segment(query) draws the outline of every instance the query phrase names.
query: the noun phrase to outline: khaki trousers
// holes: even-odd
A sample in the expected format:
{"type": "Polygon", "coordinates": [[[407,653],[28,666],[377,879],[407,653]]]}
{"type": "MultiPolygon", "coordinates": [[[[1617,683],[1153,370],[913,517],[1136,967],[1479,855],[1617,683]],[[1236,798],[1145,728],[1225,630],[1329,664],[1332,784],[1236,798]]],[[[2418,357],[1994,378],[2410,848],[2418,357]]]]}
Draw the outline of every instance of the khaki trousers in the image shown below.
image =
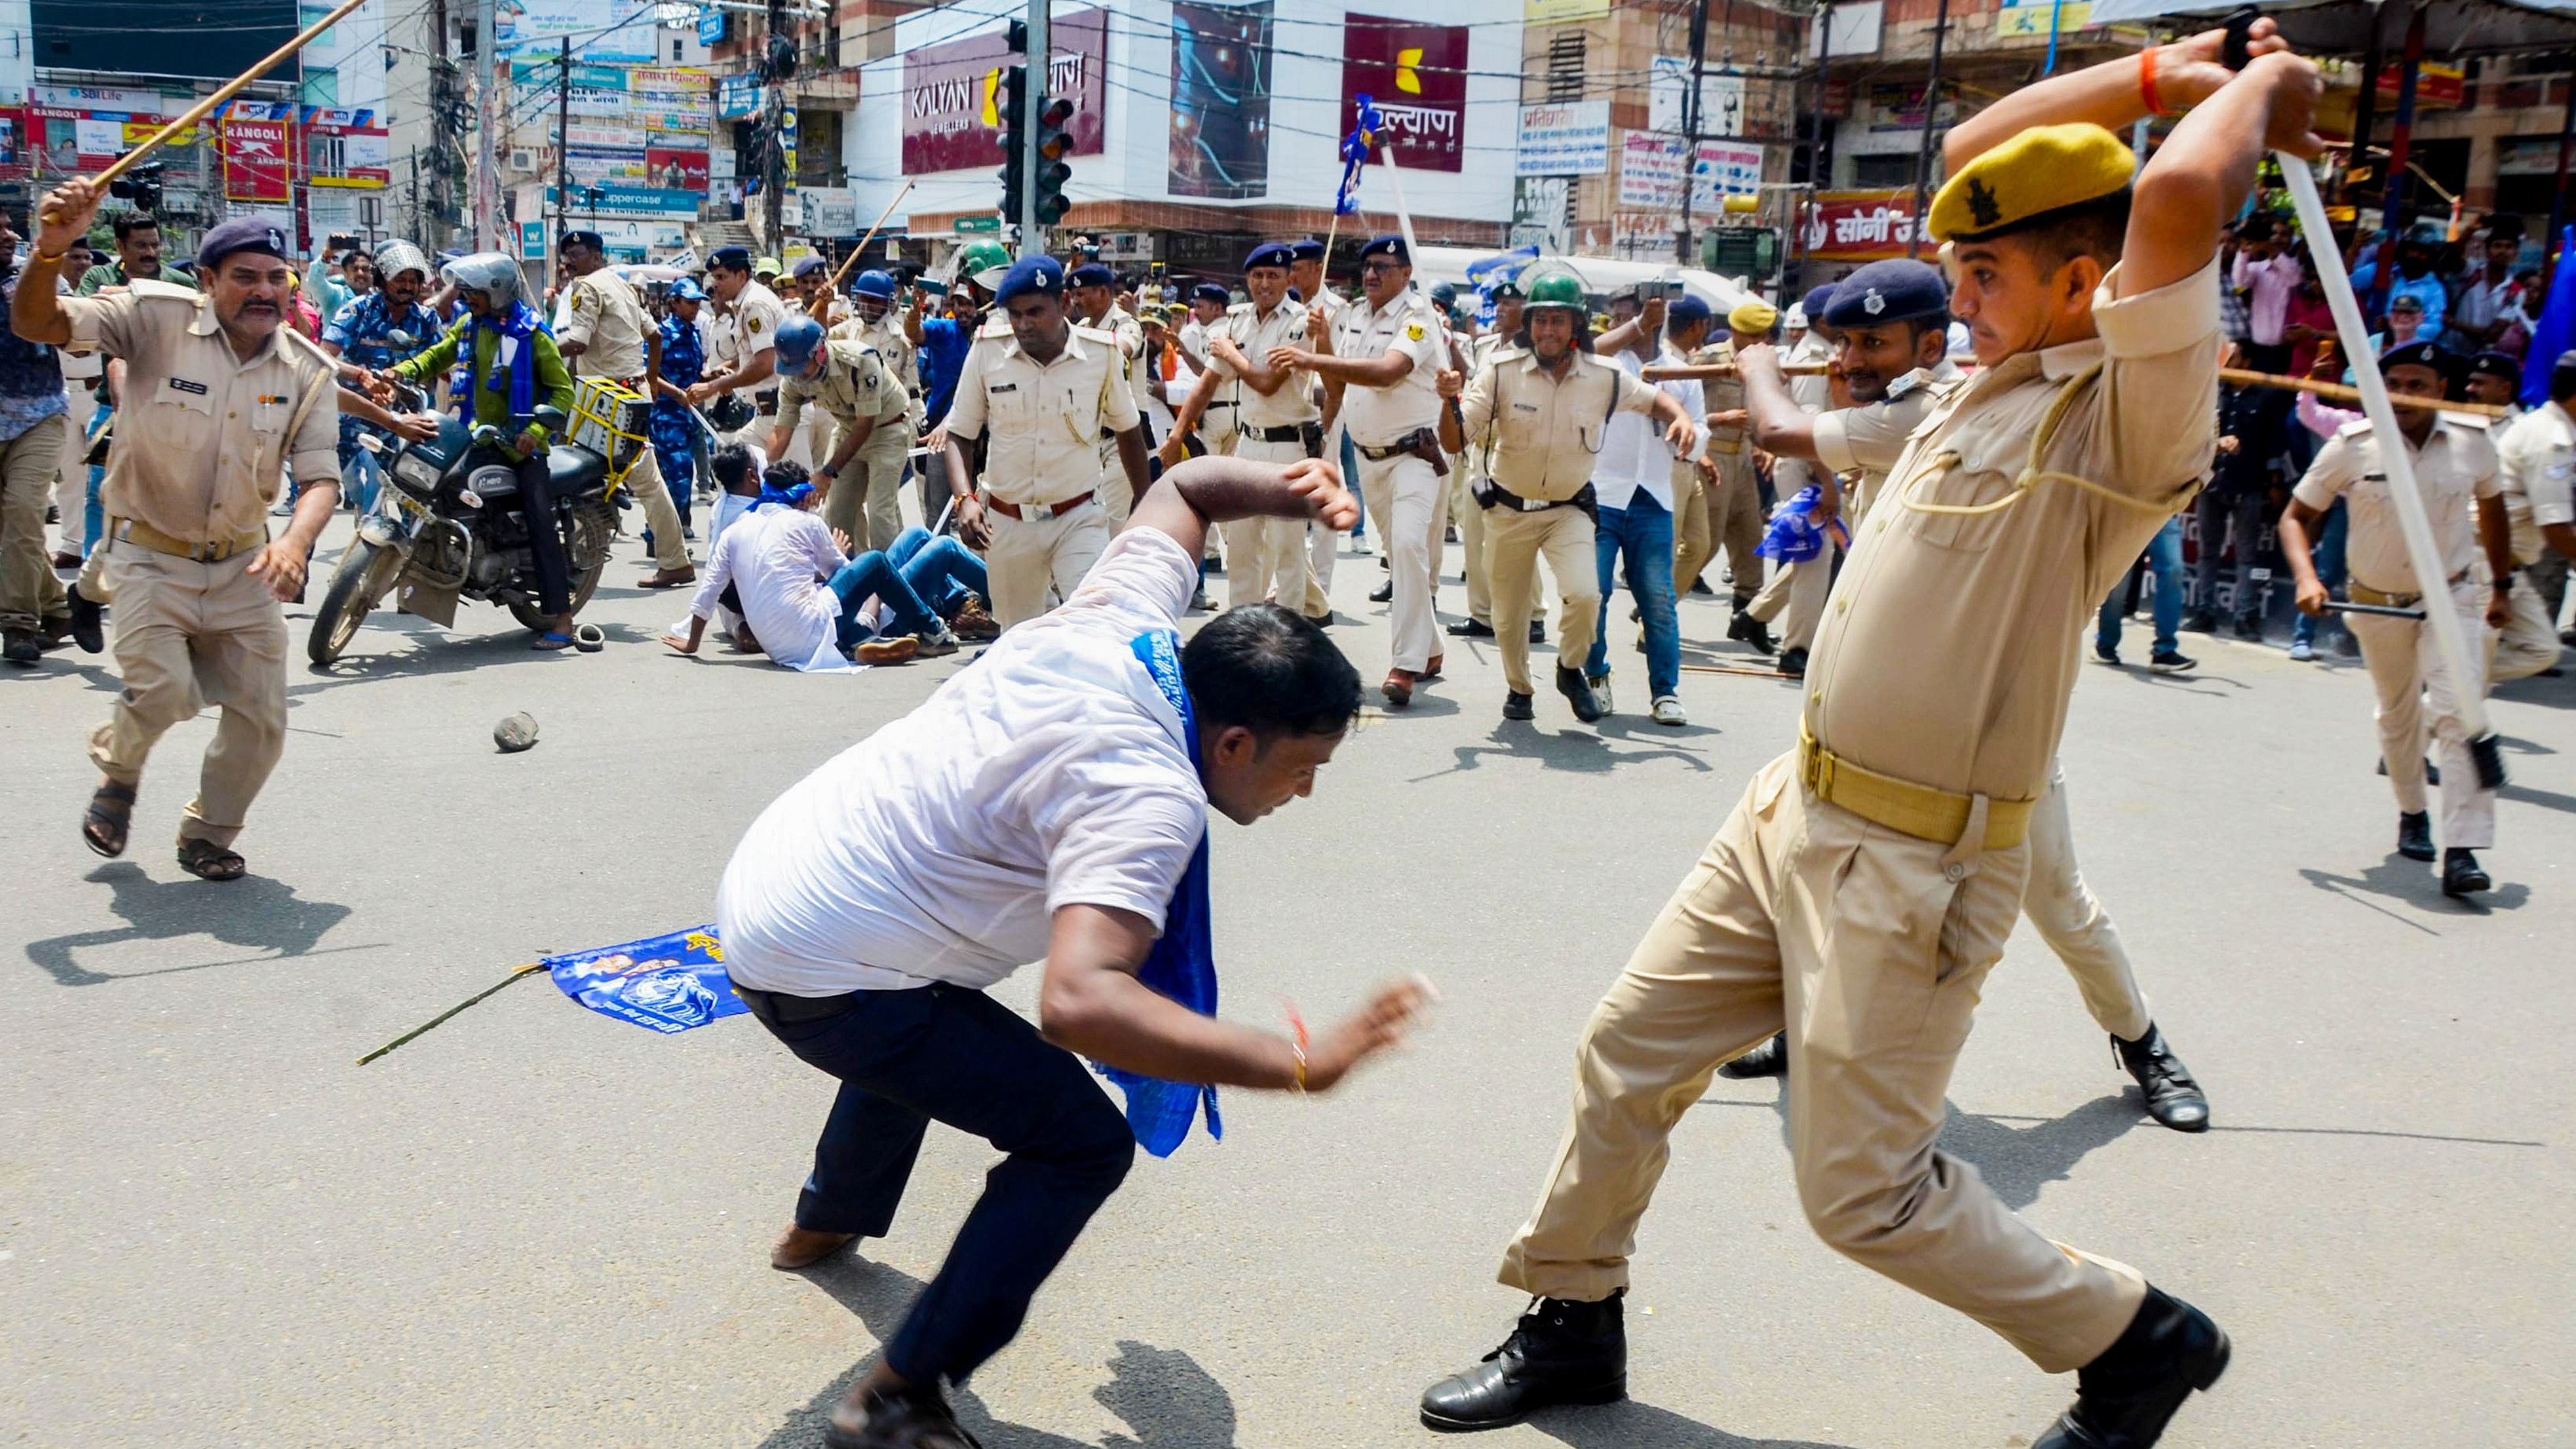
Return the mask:
{"type": "MultiPolygon", "coordinates": [[[[1262,602],[1274,596],[1283,607],[1300,611],[1306,606],[1307,572],[1307,524],[1303,519],[1253,518],[1227,522],[1221,525],[1226,557],[1229,608],[1262,602]]],[[[1246,435],[1232,434],[1232,456],[1254,461],[1284,465],[1305,460],[1305,449],[1300,441],[1265,441],[1246,435]]]]}
{"type": "MultiPolygon", "coordinates": [[[[47,619],[66,620],[68,608],[62,583],[53,569],[44,520],[68,434],[65,418],[56,415],[39,421],[14,438],[0,443],[0,628],[38,630],[47,619]]],[[[66,520],[77,519],[78,501],[65,510],[66,520]]],[[[69,537],[79,537],[79,523],[69,523],[69,537]]]]}
{"type": "Polygon", "coordinates": [[[654,450],[647,446],[624,480],[624,486],[643,506],[647,526],[653,534],[654,559],[658,569],[677,572],[691,568],[685,533],[667,485],[661,474],[654,450]]]}
{"type": "Polygon", "coordinates": [[[992,536],[985,556],[994,618],[1004,629],[1039,616],[1049,608],[1049,588],[1060,598],[1069,597],[1107,546],[1111,533],[1104,511],[1095,500],[1058,516],[1041,521],[1016,520],[988,510],[992,536]]]}
{"type": "Polygon", "coordinates": [[[1526,513],[1502,508],[1484,511],[1482,538],[1495,618],[1514,622],[1512,627],[1496,629],[1508,689],[1523,696],[1534,693],[1529,671],[1529,641],[1519,621],[1531,614],[1537,594],[1536,562],[1543,553],[1558,583],[1560,602],[1556,655],[1561,662],[1579,668],[1592,647],[1600,613],[1599,570],[1593,521],[1580,509],[1569,505],[1526,513]]]}
{"type": "Polygon", "coordinates": [[[256,549],[213,564],[201,564],[104,539],[98,550],[114,600],[114,650],[124,687],[105,722],[91,734],[90,758],[108,779],[138,785],[152,746],[168,728],[197,714],[202,702],[222,710],[214,740],[204,757],[198,794],[185,810],[178,837],[231,846],[253,801],[282,754],[286,729],[286,624],[282,609],[261,581],[246,571],[256,549]]]}
{"type": "Polygon", "coordinates": [[[2523,573],[2516,573],[2508,596],[2513,609],[2511,620],[2498,636],[2490,666],[2490,678],[2496,684],[2535,676],[2559,663],[2562,645],[2541,594],[2523,573]]]}
{"type": "MultiPolygon", "coordinates": [[[[888,549],[903,529],[900,496],[904,464],[910,441],[908,426],[899,418],[879,421],[825,496],[822,512],[828,526],[848,534],[854,553],[888,549]]],[[[836,424],[831,445],[837,452],[839,431],[836,424]]]]}
{"type": "Polygon", "coordinates": [[[1595,1301],[1627,1285],[1636,1229],[1668,1158],[1670,1131],[1703,1093],[1717,1067],[1786,1026],[1789,1047],[1788,1130],[1796,1184],[1809,1224],[1835,1250],[1992,1328],[2049,1373],[2070,1370],[2096,1359],[2126,1328],[2143,1300],[2145,1281],[2134,1269],[2051,1243],[2004,1207],[1971,1167],[1937,1150],[1952,1067],[1967,1038],[1980,989],[2019,913],[2030,847],[1982,851],[1982,810],[1957,847],[1906,837],[1810,797],[1797,780],[1794,752],[1767,765],[1651,927],[1593,1016],[1577,1052],[1573,1122],[1537,1207],[1504,1256],[1500,1280],[1531,1294],[1595,1301]]]}
{"type": "Polygon", "coordinates": [[[1703,571],[1713,552],[1710,518],[1709,485],[1693,463],[1677,464],[1674,487],[1676,548],[1674,593],[1677,600],[1686,596],[1703,571]]]}
{"type": "Polygon", "coordinates": [[[1785,615],[1778,641],[1781,650],[1811,649],[1832,584],[1834,560],[1839,550],[1829,537],[1817,557],[1797,562],[1773,562],[1763,588],[1746,604],[1745,613],[1766,625],[1785,615]]]}
{"type": "MultiPolygon", "coordinates": [[[[2486,848],[2493,845],[2495,792],[2480,787],[2449,671],[2425,621],[2353,614],[2344,617],[2358,642],[2376,690],[2376,717],[2390,784],[2403,813],[2427,810],[2424,759],[2429,708],[2432,734],[2441,743],[2443,779],[2440,843],[2445,847],[2486,848]]],[[[2448,587],[2448,600],[2459,618],[2474,668],[2482,672],[2468,683],[2482,699],[2487,691],[2482,669],[2491,643],[2482,614],[2488,586],[2468,579],[2448,587]]],[[[2442,607],[2444,595],[2426,594],[2421,607],[2442,607]]]]}
{"type": "Polygon", "coordinates": [[[2084,882],[2073,849],[2062,767],[2053,771],[2048,790],[2033,812],[2029,840],[2031,866],[2021,910],[2075,980],[2089,1013],[2106,1032],[2132,1042],[2142,1037],[2153,1019],[2112,920],[2084,882]]]}
{"type": "Polygon", "coordinates": [[[1124,527],[1134,504],[1134,492],[1120,458],[1115,437],[1103,439],[1099,446],[1100,470],[1096,493],[1108,519],[1109,530],[1113,534],[1124,527]]]}
{"type": "Polygon", "coordinates": [[[1767,524],[1760,501],[1759,485],[1749,452],[1713,453],[1719,479],[1709,493],[1711,552],[1722,549],[1728,560],[1736,607],[1742,608],[1762,586],[1764,563],[1757,550],[1767,524]]]}
{"type": "MultiPolygon", "coordinates": [[[[1463,469],[1453,470],[1450,504],[1460,532],[1469,617],[1493,627],[1492,595],[1487,557],[1485,511],[1473,501],[1474,482],[1463,469]]],[[[1545,618],[1545,593],[1534,577],[1530,601],[1529,621],[1540,622],[1545,618]]]]}
{"type": "Polygon", "coordinates": [[[1371,519],[1384,520],[1380,543],[1388,552],[1392,577],[1392,668],[1420,673],[1442,649],[1433,603],[1435,562],[1439,555],[1441,479],[1427,460],[1413,453],[1402,453],[1379,461],[1361,457],[1358,471],[1371,519]]]}

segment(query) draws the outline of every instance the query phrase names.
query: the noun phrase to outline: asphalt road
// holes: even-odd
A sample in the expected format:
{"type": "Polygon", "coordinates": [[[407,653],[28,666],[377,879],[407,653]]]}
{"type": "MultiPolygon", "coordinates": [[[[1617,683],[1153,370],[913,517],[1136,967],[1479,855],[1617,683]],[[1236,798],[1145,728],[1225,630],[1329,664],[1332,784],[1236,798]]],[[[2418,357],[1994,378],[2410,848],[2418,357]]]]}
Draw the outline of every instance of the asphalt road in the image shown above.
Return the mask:
{"type": "MultiPolygon", "coordinates": [[[[126,860],[101,863],[75,837],[90,777],[81,744],[117,686],[101,661],[63,655],[0,679],[8,1011],[0,1108],[0,1442],[53,1446],[801,1446],[931,1272],[993,1158],[981,1142],[934,1131],[892,1237],[803,1276],[765,1266],[833,1089],[744,1018],[665,1038],[580,1010],[540,979],[517,985],[367,1068],[355,1058],[548,951],[603,945],[707,921],[720,868],[754,813],[823,759],[925,697],[966,658],[834,678],[664,653],[651,640],[681,605],[637,592],[631,542],[590,613],[613,639],[601,656],[534,656],[499,612],[469,607],[456,634],[379,616],[337,671],[292,674],[292,742],[242,841],[253,878],[217,887],[181,875],[168,844],[209,719],[162,743],[126,860]],[[497,755],[490,728],[517,709],[541,722],[533,752],[497,755]]],[[[2576,911],[2576,678],[2513,685],[2494,709],[2514,767],[2484,909],[2443,902],[2427,869],[2398,860],[2359,665],[2292,665],[2278,648],[2199,640],[2194,677],[2087,668],[2064,752],[2082,853],[2176,1045],[2213,1093],[2217,1130],[2188,1138],[2147,1123],[2065,974],[2026,929],[2014,938],[1953,1084],[1949,1145],[2047,1233],[2129,1261],[2214,1314],[2238,1343],[2234,1372],[2168,1436],[2173,1446],[2564,1445],[2576,1436],[2576,1171],[2568,941],[2576,911]]],[[[1622,715],[1586,729],[1543,693],[1536,725],[1503,725],[1494,651],[1465,647],[1414,709],[1355,732],[1316,792],[1252,831],[1217,825],[1218,948],[1229,1016],[1275,1023],[1283,995],[1326,1017],[1391,972],[1427,971],[1448,995],[1434,1030],[1336,1095],[1306,1101],[1230,1092],[1225,1139],[1140,1165],[1041,1298],[1021,1337],[960,1396],[965,1423],[992,1449],[1427,1446],[1412,1409],[1423,1385],[1494,1347],[1521,1303],[1491,1277],[1564,1128],[1572,1040],[1591,1004],[1757,767],[1794,737],[1795,689],[1777,679],[1687,675],[1688,729],[1643,721],[1642,666],[1618,625],[1622,715]]],[[[2025,1446],[2071,1393],[1976,1326],[1830,1254],[1806,1231],[1790,1185],[1776,1085],[1719,1082],[1682,1126],[1636,1261],[1630,1404],[1548,1415],[1485,1442],[1598,1449],[2025,1446]]],[[[1341,642],[1371,679],[1386,663],[1371,560],[1344,558],[1341,642]]],[[[1722,610],[1692,601],[1685,637],[1721,640],[1722,610]]]]}

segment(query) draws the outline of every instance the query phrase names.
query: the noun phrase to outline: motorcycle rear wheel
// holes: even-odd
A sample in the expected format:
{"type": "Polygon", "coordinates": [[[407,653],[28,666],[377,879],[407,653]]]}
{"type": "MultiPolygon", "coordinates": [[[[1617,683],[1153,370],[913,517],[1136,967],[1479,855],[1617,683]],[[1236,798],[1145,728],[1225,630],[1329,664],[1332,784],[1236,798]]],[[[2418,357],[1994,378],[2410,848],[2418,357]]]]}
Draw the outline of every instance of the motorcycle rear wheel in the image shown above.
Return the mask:
{"type": "Polygon", "coordinates": [[[337,565],[331,583],[316,613],[308,642],[308,657],[314,666],[327,667],[335,663],[348,646],[366,615],[394,584],[406,559],[400,552],[360,539],[354,540],[337,565]]]}
{"type": "MultiPolygon", "coordinates": [[[[615,533],[615,517],[605,502],[582,505],[575,513],[573,538],[569,541],[568,558],[577,563],[584,555],[596,559],[587,568],[577,568],[570,579],[569,609],[576,616],[591,598],[605,572],[615,533]]],[[[542,633],[552,627],[552,619],[536,601],[521,594],[510,599],[507,604],[515,619],[529,631],[542,633]]]]}

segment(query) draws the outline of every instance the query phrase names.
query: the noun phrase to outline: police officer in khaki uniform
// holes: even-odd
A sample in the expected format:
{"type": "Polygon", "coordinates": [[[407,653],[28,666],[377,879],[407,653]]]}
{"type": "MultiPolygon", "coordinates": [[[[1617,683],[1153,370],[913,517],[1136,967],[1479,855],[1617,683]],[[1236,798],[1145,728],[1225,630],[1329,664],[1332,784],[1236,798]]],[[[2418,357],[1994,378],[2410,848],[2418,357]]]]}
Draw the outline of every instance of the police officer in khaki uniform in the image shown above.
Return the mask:
{"type": "MultiPolygon", "coordinates": [[[[659,333],[634,286],[607,265],[600,236],[593,231],[567,231],[559,242],[562,265],[571,276],[569,318],[557,341],[575,376],[607,377],[649,399],[654,393],[650,376],[658,369],[659,333]]],[[[651,536],[657,570],[640,581],[643,588],[674,588],[696,579],[686,546],[685,530],[652,449],[645,447],[622,485],[642,503],[651,536]]]]}
{"type": "Polygon", "coordinates": [[[125,422],[103,487],[105,579],[114,601],[114,647],[124,688],[91,740],[90,756],[103,774],[82,825],[83,839],[101,855],[121,855],[145,761],[160,735],[211,703],[222,715],[179,831],[178,864],[207,881],[239,879],[246,863],[232,848],[252,802],[282,753],[286,724],[286,625],[280,604],[302,591],[313,545],[338,503],[338,414],[333,362],[284,323],[292,273],[287,236],[269,221],[240,217],[208,232],[196,260],[201,292],[141,280],[121,296],[58,298],[54,284],[68,244],[86,232],[104,189],[77,179],[44,198],[37,244],[12,301],[12,325],[21,338],[123,360],[125,422]],[[267,537],[266,514],[289,468],[302,491],[282,537],[267,537]]]}
{"type": "Polygon", "coordinates": [[[911,400],[871,347],[857,341],[828,341],[820,323],[803,314],[789,316],[774,341],[780,377],[780,411],[769,434],[770,452],[778,455],[810,406],[826,420],[816,423],[816,433],[830,438],[826,457],[813,468],[812,479],[824,492],[822,510],[827,525],[853,541],[852,553],[888,549],[901,531],[900,488],[908,434],[905,424],[911,400]]]}
{"type": "Polygon", "coordinates": [[[1327,329],[1322,306],[1310,308],[1310,349],[1280,348],[1271,353],[1272,365],[1310,369],[1323,378],[1357,451],[1360,481],[1370,518],[1391,561],[1393,661],[1380,690],[1391,708],[1406,707],[1419,683],[1441,670],[1441,637],[1433,606],[1434,570],[1441,530],[1437,516],[1448,465],[1436,432],[1443,409],[1436,390],[1437,372],[1452,366],[1445,324],[1425,294],[1413,286],[1409,250],[1402,236],[1388,235],[1373,239],[1360,253],[1365,303],[1347,305],[1327,329]]]}
{"type": "MultiPolygon", "coordinates": [[[[1323,242],[1309,237],[1291,242],[1291,301],[1300,301],[1311,315],[1320,310],[1324,319],[1326,336],[1350,303],[1331,288],[1326,277],[1326,249],[1323,242]]],[[[1325,627],[1334,621],[1328,597],[1340,540],[1334,530],[1309,528],[1309,569],[1305,613],[1325,627]]],[[[1339,399],[1317,379],[1325,429],[1325,456],[1343,466],[1347,481],[1356,492],[1358,471],[1356,453],[1348,447],[1348,436],[1338,417],[1339,399]]]]}
{"type": "Polygon", "coordinates": [[[2576,479],[2576,424],[2567,407],[2576,394],[2576,353],[2563,354],[2551,368],[2549,401],[2506,424],[2497,440],[2499,474],[2517,568],[2511,592],[2513,615],[2499,642],[2496,673],[2499,680],[2528,676],[2557,664],[2562,647],[2550,604],[2532,579],[2547,561],[2576,555],[2576,501],[2571,501],[2571,479],[2576,479]]]}
{"type": "MultiPolygon", "coordinates": [[[[1283,465],[1323,455],[1323,428],[1312,373],[1270,363],[1273,351],[1306,346],[1309,311],[1288,300],[1291,250],[1282,242],[1257,246],[1246,260],[1245,284],[1251,300],[1232,308],[1204,331],[1208,365],[1175,417],[1171,436],[1159,450],[1166,469],[1181,461],[1182,439],[1202,423],[1219,398],[1231,394],[1237,401],[1221,436],[1230,455],[1283,465]]],[[[1223,525],[1231,607],[1277,598],[1286,608],[1303,609],[1308,565],[1305,520],[1250,518],[1223,525]]]]}
{"type": "MultiPolygon", "coordinates": [[[[2425,795],[2425,710],[2443,750],[2442,890],[2460,898],[2492,888],[2473,851],[2493,845],[2495,791],[2481,784],[2457,706],[2462,690],[2484,697],[2490,635],[2511,620],[2512,542],[2496,451],[2480,418],[2409,407],[2397,416],[2447,577],[2428,588],[2413,569],[2390,497],[2390,482],[2380,461],[2382,442],[2366,419],[2347,424],[2322,447],[2294,491],[2278,527],[2290,560],[2300,609],[2314,616],[2326,612],[2327,592],[2306,554],[2324,514],[2339,497],[2348,502],[2347,562],[2351,603],[2397,609],[2450,607],[2459,618],[2475,677],[2455,681],[2424,620],[2355,613],[2346,616],[2376,687],[2382,755],[2400,810],[2398,850],[2410,859],[2436,859],[2425,795]],[[2482,551],[2490,573],[2479,575],[2482,551]]],[[[2380,359],[2390,392],[2437,399],[2446,396],[2452,359],[2433,342],[2393,346],[2380,359]]]]}
{"type": "Polygon", "coordinates": [[[1140,496],[1149,481],[1141,424],[1115,339],[1108,333],[1072,325],[1065,311],[1063,266],[1041,255],[1014,263],[995,290],[997,312],[978,334],[966,359],[946,421],[946,468],[959,536],[986,553],[994,616],[1004,629],[1045,612],[1049,588],[1067,598],[1106,546],[1111,531],[1098,495],[1097,437],[1104,427],[1116,436],[1125,484],[1140,496]],[[980,492],[975,488],[969,446],[989,433],[980,492]]]}
{"type": "MultiPolygon", "coordinates": [[[[1471,434],[1452,483],[1451,512],[1458,520],[1468,607],[1467,617],[1445,627],[1450,637],[1491,638],[1496,636],[1484,540],[1485,510],[1474,502],[1481,485],[1492,483],[1491,448],[1471,434]]],[[[1467,373],[1471,379],[1506,352],[1517,348],[1526,298],[1517,278],[1503,278],[1487,290],[1495,309],[1494,327],[1470,340],[1467,373]]],[[[1544,642],[1544,596],[1534,577],[1526,638],[1531,645],[1544,642]]]]}
{"type": "MultiPolygon", "coordinates": [[[[1586,306],[1581,281],[1569,272],[1553,270],[1526,278],[1527,299],[1522,315],[1526,347],[1496,353],[1468,382],[1445,370],[1436,383],[1444,400],[1440,441],[1454,453],[1483,448],[1491,457],[1492,478],[1478,494],[1487,577],[1497,617],[1516,621],[1527,614],[1542,553],[1557,581],[1561,597],[1555,686],[1581,722],[1596,722],[1605,711],[1581,668],[1597,628],[1601,604],[1591,476],[1609,418],[1619,411],[1654,415],[1665,423],[1667,439],[1686,454],[1696,442],[1694,423],[1672,396],[1584,353],[1586,306]]],[[[1534,718],[1528,638],[1516,628],[1498,637],[1508,691],[1502,713],[1508,721],[1534,718]]]]}
{"type": "MultiPolygon", "coordinates": [[[[1728,636],[1769,654],[1774,647],[1766,628],[1745,612],[1763,583],[1763,562],[1758,552],[1766,522],[1750,442],[1745,435],[1740,381],[1719,377],[1704,383],[1710,427],[1707,455],[1715,477],[1707,486],[1707,528],[1704,536],[1685,519],[1677,545],[1675,587],[1677,596],[1688,594],[1720,549],[1728,559],[1734,601],[1728,636]]],[[[1731,363],[1739,349],[1767,342],[1778,317],[1777,309],[1759,300],[1741,303],[1728,314],[1729,337],[1693,353],[1687,360],[1698,364],[1731,363]]]]}
{"type": "Polygon", "coordinates": [[[2082,622],[2151,535],[2189,501],[2213,454],[2219,330],[2216,246],[2268,147],[2318,155],[2309,126],[2320,77],[2258,20],[2244,71],[2225,69],[2223,30],[2022,88],[1947,133],[1948,179],[1926,221],[1958,249],[1957,314],[1968,320],[1982,367],[1917,429],[1836,585],[1814,655],[1799,746],[1762,769],[1593,1016],[1579,1049],[1573,1125],[1538,1206],[1505,1255],[1501,1279],[1542,1300],[1498,1352],[1425,1393],[1425,1420],[1454,1429],[1506,1424],[1542,1404],[1603,1402],[1624,1393],[1626,1265],[1675,1128],[1719,1065],[1785,1025],[1789,1035],[1788,1135],[1801,1204],[1818,1235],[1840,1252],[1986,1325],[2048,1372],[2080,1371],[2076,1402],[2033,1449],[2148,1449],[2191,1391],[2217,1381],[2230,1347],[2210,1319],[2122,1265],[2051,1242],[2008,1210],[1972,1171],[1939,1152],[1945,1091],[1982,987],[2018,915],[2031,859],[2027,837],[2064,726],[2082,622]],[[2124,128],[2159,105],[2186,114],[2137,178],[2124,128]]]}
{"type": "Polygon", "coordinates": [[[769,429],[763,420],[777,414],[774,338],[787,313],[778,295],[752,275],[753,260],[744,246],[725,246],[710,253],[706,287],[716,312],[709,333],[711,371],[687,391],[687,401],[700,408],[726,393],[749,393],[756,412],[751,422],[720,435],[723,439],[757,446],[769,429]]]}
{"type": "MultiPolygon", "coordinates": [[[[1073,268],[1067,275],[1067,309],[1076,324],[1111,336],[1121,356],[1121,370],[1140,418],[1149,395],[1145,369],[1146,341],[1140,320],[1115,300],[1116,275],[1107,265],[1094,261],[1073,268]]],[[[1113,532],[1122,527],[1132,509],[1134,491],[1118,466],[1119,445],[1114,435],[1104,432],[1097,441],[1100,497],[1113,532]]]]}

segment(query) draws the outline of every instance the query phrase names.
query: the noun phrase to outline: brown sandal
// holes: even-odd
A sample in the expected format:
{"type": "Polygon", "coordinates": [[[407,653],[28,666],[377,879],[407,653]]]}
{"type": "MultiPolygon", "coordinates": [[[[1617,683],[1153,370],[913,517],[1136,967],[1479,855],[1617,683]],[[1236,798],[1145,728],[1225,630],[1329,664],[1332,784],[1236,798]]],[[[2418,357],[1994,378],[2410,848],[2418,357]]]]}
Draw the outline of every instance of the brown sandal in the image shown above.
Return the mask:
{"type": "Polygon", "coordinates": [[[177,861],[181,868],[207,881],[222,882],[237,880],[246,872],[246,860],[238,853],[203,839],[188,839],[180,842],[177,852],[177,861]]]}
{"type": "Polygon", "coordinates": [[[137,797],[135,786],[109,781],[97,788],[86,810],[82,825],[82,837],[89,848],[99,855],[110,858],[121,856],[127,845],[131,812],[137,797]]]}

